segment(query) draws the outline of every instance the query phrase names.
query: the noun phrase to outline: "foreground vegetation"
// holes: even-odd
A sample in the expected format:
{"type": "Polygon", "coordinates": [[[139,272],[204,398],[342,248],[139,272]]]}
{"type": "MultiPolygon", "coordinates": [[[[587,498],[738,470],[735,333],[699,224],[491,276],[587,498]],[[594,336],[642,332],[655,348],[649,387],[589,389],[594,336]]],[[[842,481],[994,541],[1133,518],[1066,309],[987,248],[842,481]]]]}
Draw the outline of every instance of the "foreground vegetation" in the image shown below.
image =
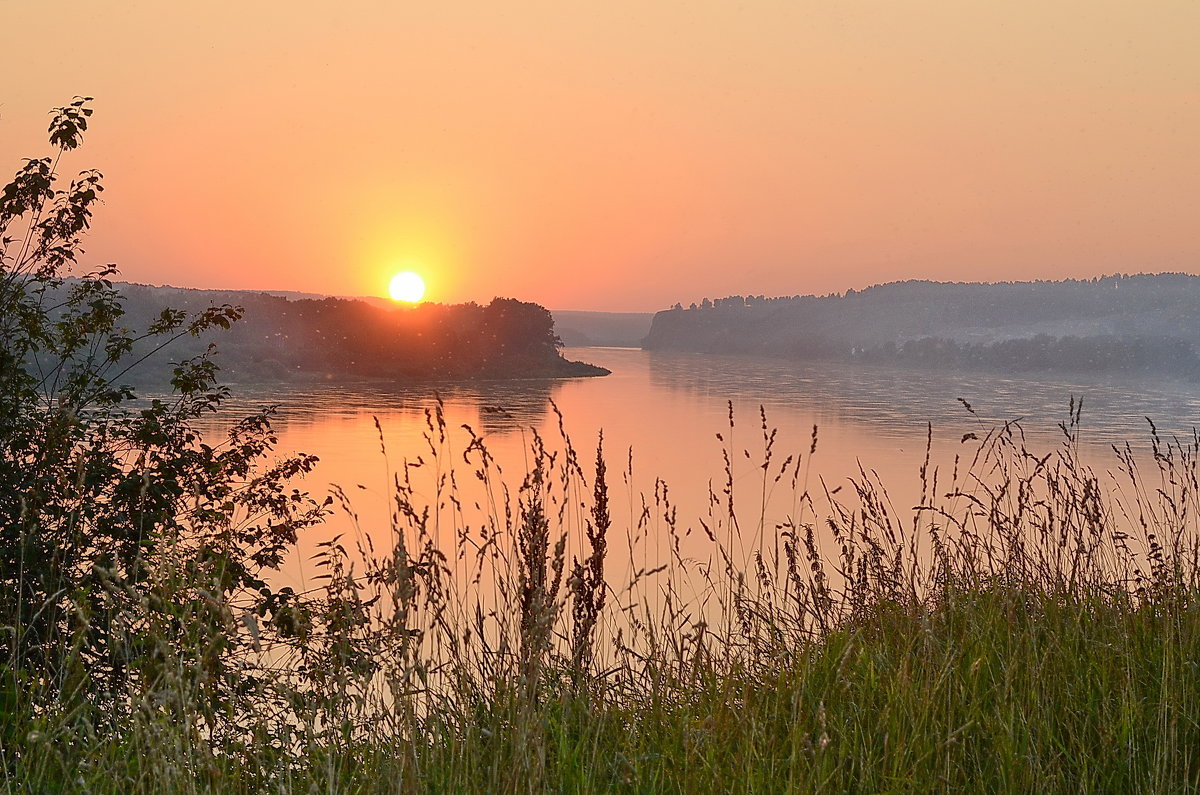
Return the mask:
{"type": "MultiPolygon", "coordinates": [[[[3,758],[8,791],[179,792],[638,791],[648,792],[933,791],[1189,791],[1200,777],[1200,603],[1195,576],[1195,441],[1157,446],[1154,471],[1119,482],[1103,482],[1078,462],[1071,439],[1046,458],[1021,447],[1018,426],[1007,426],[986,437],[968,475],[930,494],[906,526],[867,479],[848,503],[831,502],[824,518],[805,511],[752,553],[749,571],[734,569],[735,550],[716,540],[730,527],[726,493],[711,516],[713,562],[674,558],[660,571],[633,570],[630,583],[601,584],[608,550],[647,543],[649,532],[674,532],[669,506],[660,499],[629,529],[608,520],[605,469],[590,472],[588,492],[568,447],[553,458],[539,446],[535,468],[513,495],[513,513],[469,526],[460,508],[444,513],[440,530],[431,506],[412,503],[413,484],[398,481],[393,547],[384,555],[334,541],[323,546],[324,589],[295,599],[292,611],[223,604],[225,623],[208,643],[223,643],[219,670],[198,664],[209,652],[191,633],[155,638],[163,658],[116,695],[62,691],[35,701],[10,683],[5,698],[3,758]],[[120,708],[101,717],[88,703],[97,698],[120,708]],[[453,528],[454,543],[433,541],[453,528]]],[[[478,445],[471,458],[485,480],[500,478],[478,445]]],[[[803,471],[794,461],[778,470],[768,463],[764,483],[803,471]]],[[[77,664],[77,648],[62,647],[63,664],[77,664]]],[[[435,441],[442,439],[436,406],[430,416],[435,441]]]]}
{"type": "MultiPolygon", "coordinates": [[[[280,585],[278,572],[298,539],[350,500],[317,501],[295,488],[311,457],[275,458],[269,413],[238,422],[224,439],[202,439],[193,426],[225,398],[205,354],[173,368],[174,400],[139,403],[119,379],[137,345],[226,325],[240,314],[233,306],[161,315],[142,336],[122,328],[122,304],[103,272],[68,285],[60,275],[74,260],[100,182],[88,171],[64,192],[54,188],[55,159],[31,161],[0,198],[4,235],[0,370],[0,790],[7,792],[333,792],[1184,791],[1198,789],[1200,736],[1200,547],[1196,531],[1199,439],[1152,440],[1147,456],[1117,448],[1113,475],[1096,473],[1081,461],[1077,404],[1055,449],[1030,451],[1015,423],[964,440],[964,457],[941,469],[926,457],[918,506],[897,511],[869,470],[841,493],[813,485],[808,472],[816,445],[783,457],[764,414],[754,450],[744,454],[724,429],[725,478],[713,488],[705,515],[681,524],[664,483],[640,496],[631,462],[614,478],[601,443],[588,464],[566,438],[531,441],[528,472],[501,472],[481,438],[457,446],[437,404],[427,414],[429,449],[394,466],[392,521],[318,544],[319,589],[304,594],[280,585]],[[757,483],[734,477],[735,464],[756,460],[757,483]]],[[[63,153],[78,145],[89,115],[81,100],[57,113],[50,133],[63,153]]]]}

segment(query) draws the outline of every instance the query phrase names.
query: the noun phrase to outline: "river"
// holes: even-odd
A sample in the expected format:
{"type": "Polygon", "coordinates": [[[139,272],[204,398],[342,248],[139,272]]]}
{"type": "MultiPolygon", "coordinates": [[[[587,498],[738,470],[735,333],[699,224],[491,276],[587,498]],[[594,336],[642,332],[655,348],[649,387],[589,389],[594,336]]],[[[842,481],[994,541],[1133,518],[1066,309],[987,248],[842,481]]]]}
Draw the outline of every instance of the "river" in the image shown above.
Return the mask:
{"type": "MultiPolygon", "coordinates": [[[[514,497],[529,463],[535,433],[563,460],[562,430],[570,438],[587,482],[594,476],[595,444],[603,431],[613,517],[625,563],[610,563],[610,571],[648,569],[669,558],[669,545],[683,540],[678,555],[703,558],[706,528],[728,542],[738,565],[748,565],[751,548],[785,521],[813,521],[798,493],[850,493],[865,477],[882,485],[897,517],[906,522],[922,493],[921,469],[929,445],[932,465],[944,482],[972,456],[977,438],[999,424],[1020,418],[1030,450],[1048,452],[1061,446],[1072,400],[1084,399],[1079,444],[1087,461],[1101,471],[1116,467],[1111,445],[1128,440],[1140,451],[1148,450],[1150,416],[1163,436],[1188,435],[1200,414],[1196,386],[1180,381],[958,374],[725,356],[655,353],[623,348],[568,348],[564,355],[610,368],[611,376],[585,379],[492,381],[407,387],[334,381],[301,385],[234,385],[227,418],[268,403],[278,405],[279,450],[315,453],[322,461],[303,486],[318,495],[335,485],[345,491],[357,520],[339,510],[322,529],[308,531],[284,578],[306,588],[312,575],[310,557],[317,544],[339,533],[380,543],[388,534],[395,474],[411,472],[415,502],[452,511],[445,486],[439,495],[435,475],[454,469],[460,517],[437,524],[446,533],[503,515],[503,485],[514,497]],[[478,456],[463,458],[473,434],[481,439],[502,473],[491,478],[491,495],[473,474],[478,456]],[[436,467],[433,463],[426,414],[440,398],[447,431],[436,467]],[[739,501],[736,520],[730,521],[723,500],[731,482],[739,501]],[[776,480],[789,456],[794,463],[776,480]]],[[[579,531],[584,515],[576,511],[565,523],[579,531]]],[[[582,554],[575,539],[567,554],[582,554]]]]}

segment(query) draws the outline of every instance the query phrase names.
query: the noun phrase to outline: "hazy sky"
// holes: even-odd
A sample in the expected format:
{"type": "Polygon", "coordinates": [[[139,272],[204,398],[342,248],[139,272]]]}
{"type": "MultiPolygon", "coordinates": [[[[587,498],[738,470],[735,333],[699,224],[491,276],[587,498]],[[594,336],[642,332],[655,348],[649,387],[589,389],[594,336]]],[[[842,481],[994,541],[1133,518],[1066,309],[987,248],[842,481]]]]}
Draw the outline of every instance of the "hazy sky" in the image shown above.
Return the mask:
{"type": "Polygon", "coordinates": [[[563,309],[648,310],[724,295],[821,293],[905,278],[952,280],[1055,278],[1124,272],[1200,270],[1200,2],[1025,0],[626,1],[324,2],[72,2],[0,0],[0,148],[5,172],[45,152],[46,111],[79,95],[95,96],[92,132],[62,170],[99,167],[108,187],[87,252],[96,262],[117,262],[127,280],[178,285],[383,295],[391,273],[409,266],[425,275],[433,301],[488,300],[499,293],[563,309]]]}

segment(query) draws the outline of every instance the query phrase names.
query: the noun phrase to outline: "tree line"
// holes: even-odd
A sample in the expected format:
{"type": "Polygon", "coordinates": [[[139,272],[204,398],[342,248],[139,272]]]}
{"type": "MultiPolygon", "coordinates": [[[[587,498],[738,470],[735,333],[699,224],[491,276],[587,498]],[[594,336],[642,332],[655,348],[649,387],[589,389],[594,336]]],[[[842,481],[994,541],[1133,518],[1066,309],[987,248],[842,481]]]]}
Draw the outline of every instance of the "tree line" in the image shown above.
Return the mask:
{"type": "MultiPolygon", "coordinates": [[[[202,334],[171,353],[198,353],[212,343],[218,344],[220,366],[229,378],[258,380],[330,375],[410,381],[482,377],[493,378],[600,374],[601,370],[562,359],[551,313],[539,304],[508,298],[496,298],[486,305],[471,303],[453,305],[425,303],[410,307],[385,308],[355,299],[334,298],[293,300],[263,293],[203,291],[130,285],[119,285],[126,317],[133,326],[153,321],[166,305],[193,312],[215,303],[236,302],[244,310],[239,322],[219,334],[202,334]]],[[[161,370],[160,362],[151,361],[138,372],[144,379],[161,370]]]]}
{"type": "Polygon", "coordinates": [[[764,355],[1010,370],[1066,369],[1076,371],[1161,371],[1200,377],[1200,277],[1183,274],[1138,274],[1080,280],[994,283],[897,282],[834,295],[775,298],[732,296],[658,313],[644,345],[649,349],[764,355]]]}

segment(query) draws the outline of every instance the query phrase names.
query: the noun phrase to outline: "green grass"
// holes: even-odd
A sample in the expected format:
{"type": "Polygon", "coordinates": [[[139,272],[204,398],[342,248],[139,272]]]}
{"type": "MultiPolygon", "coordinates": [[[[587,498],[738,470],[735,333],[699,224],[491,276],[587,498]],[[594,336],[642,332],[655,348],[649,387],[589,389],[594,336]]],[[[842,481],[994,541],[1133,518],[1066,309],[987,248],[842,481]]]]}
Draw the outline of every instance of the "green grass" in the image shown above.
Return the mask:
{"type": "MultiPolygon", "coordinates": [[[[660,676],[651,690],[598,687],[581,696],[559,695],[532,706],[517,700],[491,699],[418,741],[369,734],[360,743],[305,747],[285,774],[283,758],[259,758],[265,770],[248,770],[188,741],[171,725],[141,725],[117,737],[83,739],[68,723],[42,728],[28,723],[20,774],[31,791],[256,791],[265,784],[287,791],[384,792],[390,791],[723,792],[857,791],[1176,792],[1194,789],[1200,777],[1200,605],[1195,601],[1166,609],[1134,607],[1126,600],[1084,602],[1055,595],[996,589],[960,593],[930,611],[895,606],[831,634],[815,645],[752,668],[725,671],[715,663],[660,676]]],[[[8,788],[22,789],[11,773],[8,788]]]]}
{"type": "MultiPolygon", "coordinates": [[[[326,587],[304,604],[304,632],[278,635],[275,650],[230,651],[226,678],[182,665],[119,696],[120,718],[101,727],[88,698],[32,699],[14,672],[5,671],[0,760],[4,792],[1176,792],[1200,790],[1200,588],[1198,584],[1196,440],[1154,442],[1148,471],[1121,449],[1117,477],[1098,476],[1080,462],[1072,423],[1050,454],[1029,452],[1015,424],[992,431],[944,484],[927,462],[921,507],[898,516],[865,474],[851,498],[817,512],[800,458],[776,464],[764,420],[761,492],[805,508],[790,523],[753,529],[762,546],[744,571],[726,538],[733,493],[718,495],[707,518],[713,543],[711,568],[679,558],[663,573],[634,572],[631,584],[601,581],[609,551],[659,531],[679,540],[670,511],[620,527],[608,516],[609,489],[603,467],[585,474],[570,446],[555,457],[536,439],[524,485],[509,495],[513,511],[492,510],[485,525],[470,524],[460,506],[442,517],[417,502],[406,474],[398,480],[393,549],[325,547],[326,587]],[[217,685],[237,689],[237,696],[214,711],[203,699],[217,685]],[[457,537],[450,554],[432,541],[436,530],[457,537]],[[707,610],[681,596],[697,589],[709,599],[707,610]]],[[[503,478],[478,448],[474,472],[504,500],[503,478]]],[[[437,412],[430,416],[434,453],[446,442],[437,412]]],[[[445,495],[457,494],[443,471],[445,495]]],[[[230,637],[247,630],[231,621],[230,637]]]]}

